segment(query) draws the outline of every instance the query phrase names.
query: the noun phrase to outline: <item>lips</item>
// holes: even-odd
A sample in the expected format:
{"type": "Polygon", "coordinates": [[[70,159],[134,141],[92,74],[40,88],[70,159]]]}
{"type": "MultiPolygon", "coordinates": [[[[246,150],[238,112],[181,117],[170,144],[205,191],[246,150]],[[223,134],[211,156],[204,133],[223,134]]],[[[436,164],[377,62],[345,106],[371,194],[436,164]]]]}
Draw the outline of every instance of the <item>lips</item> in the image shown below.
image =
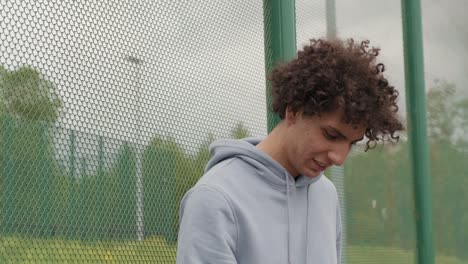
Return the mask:
{"type": "Polygon", "coordinates": [[[320,172],[324,171],[327,167],[328,166],[324,165],[321,163],[315,160],[313,160],[315,164],[315,168],[316,166],[315,171],[316,169],[319,173],[320,172]]]}

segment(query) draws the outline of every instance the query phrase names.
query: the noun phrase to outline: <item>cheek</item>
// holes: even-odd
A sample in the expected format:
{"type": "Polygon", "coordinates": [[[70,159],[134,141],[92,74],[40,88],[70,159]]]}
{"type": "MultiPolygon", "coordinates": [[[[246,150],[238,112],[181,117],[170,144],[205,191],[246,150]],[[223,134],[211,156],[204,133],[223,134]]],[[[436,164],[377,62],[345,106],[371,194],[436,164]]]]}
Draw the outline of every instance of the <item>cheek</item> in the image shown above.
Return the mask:
{"type": "Polygon", "coordinates": [[[328,154],[329,150],[330,149],[328,144],[325,143],[327,142],[322,142],[318,141],[318,142],[307,145],[304,145],[302,155],[302,159],[306,162],[310,162],[310,160],[314,159],[325,160],[328,154]]]}
{"type": "Polygon", "coordinates": [[[303,163],[307,164],[318,155],[318,151],[317,153],[316,150],[313,145],[305,145],[305,144],[301,146],[300,151],[300,152],[297,157],[297,162],[303,163]]]}
{"type": "Polygon", "coordinates": [[[295,162],[293,159],[293,162],[307,163],[309,161],[322,153],[327,152],[328,147],[328,143],[323,137],[320,132],[313,129],[308,129],[308,131],[304,133],[304,132],[296,134],[296,140],[295,140],[293,157],[295,157],[295,162]]]}
{"type": "Polygon", "coordinates": [[[322,136],[315,133],[316,134],[309,134],[306,141],[304,141],[301,147],[303,148],[304,153],[311,154],[315,153],[319,153],[323,151],[327,148],[327,143],[322,136]]]}

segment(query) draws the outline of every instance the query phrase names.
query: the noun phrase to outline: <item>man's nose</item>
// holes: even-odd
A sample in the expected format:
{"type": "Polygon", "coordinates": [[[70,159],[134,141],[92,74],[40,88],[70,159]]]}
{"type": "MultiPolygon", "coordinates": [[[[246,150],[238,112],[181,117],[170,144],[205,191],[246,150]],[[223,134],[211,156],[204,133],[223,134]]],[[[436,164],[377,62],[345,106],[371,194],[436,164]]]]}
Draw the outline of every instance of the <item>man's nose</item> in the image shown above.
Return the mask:
{"type": "Polygon", "coordinates": [[[343,165],[350,150],[350,146],[349,146],[346,144],[337,144],[333,149],[329,151],[329,158],[332,163],[336,166],[340,166],[343,165]]]}

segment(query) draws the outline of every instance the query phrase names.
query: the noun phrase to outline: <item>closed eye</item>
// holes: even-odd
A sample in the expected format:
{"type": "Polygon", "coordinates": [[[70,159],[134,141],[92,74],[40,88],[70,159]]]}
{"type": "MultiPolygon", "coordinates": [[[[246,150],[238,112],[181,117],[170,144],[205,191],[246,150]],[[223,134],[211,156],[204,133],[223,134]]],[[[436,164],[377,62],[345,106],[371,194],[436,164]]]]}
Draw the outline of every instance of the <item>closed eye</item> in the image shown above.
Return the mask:
{"type": "Polygon", "coordinates": [[[333,140],[333,141],[338,139],[339,137],[339,136],[332,134],[327,131],[324,131],[324,134],[325,138],[329,140],[333,140]]]}

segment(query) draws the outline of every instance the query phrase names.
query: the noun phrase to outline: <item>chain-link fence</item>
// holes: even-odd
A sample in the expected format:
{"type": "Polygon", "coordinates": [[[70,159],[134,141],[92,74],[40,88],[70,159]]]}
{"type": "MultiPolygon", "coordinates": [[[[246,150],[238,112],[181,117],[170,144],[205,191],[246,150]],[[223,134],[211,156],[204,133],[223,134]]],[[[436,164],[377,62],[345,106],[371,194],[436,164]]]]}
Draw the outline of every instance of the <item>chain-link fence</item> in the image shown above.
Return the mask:
{"type": "Polygon", "coordinates": [[[266,135],[265,81],[263,49],[263,16],[262,3],[178,1],[98,1],[0,1],[0,83],[1,91],[0,188],[1,200],[0,263],[174,263],[178,222],[178,205],[182,196],[199,178],[209,157],[207,147],[210,142],[219,137],[243,137],[249,135],[266,135]]]}
{"type": "MultiPolygon", "coordinates": [[[[432,182],[432,198],[435,258],[435,263],[468,263],[468,223],[467,219],[468,205],[464,202],[468,197],[467,177],[468,140],[466,136],[468,115],[467,63],[468,50],[466,46],[468,39],[468,31],[463,27],[468,21],[461,13],[467,1],[454,1],[447,3],[430,0],[422,0],[422,5],[426,87],[427,93],[427,113],[428,119],[430,170],[432,182]]],[[[414,207],[414,176],[411,171],[410,147],[406,133],[403,133],[398,145],[387,145],[365,152],[359,148],[354,151],[344,166],[344,180],[337,176],[335,171],[330,172],[338,190],[343,186],[346,235],[345,259],[347,263],[416,263],[416,234],[415,219],[419,217],[414,207]]],[[[381,56],[390,82],[401,92],[400,109],[405,113],[403,36],[400,1],[336,1],[334,13],[328,10],[328,20],[335,23],[337,36],[344,38],[369,39],[377,46],[382,48],[381,56]]],[[[323,35],[333,30],[323,17],[327,15],[327,9],[324,3],[301,2],[304,8],[296,13],[303,16],[297,20],[308,26],[298,26],[298,43],[306,41],[310,36],[323,35]],[[311,25],[304,17],[316,17],[316,23],[311,25]]]]}
{"type": "MultiPolygon", "coordinates": [[[[266,112],[263,4],[257,1],[31,1],[0,0],[0,263],[175,263],[179,202],[182,196],[199,178],[209,157],[207,145],[215,139],[225,137],[265,136],[267,128],[266,112]]],[[[468,40],[460,10],[463,0],[446,6],[434,0],[423,1],[426,43],[428,98],[434,204],[436,263],[468,263],[468,223],[466,161],[467,91],[464,87],[467,49],[461,43],[468,40]]],[[[402,135],[401,144],[372,150],[367,153],[356,151],[343,168],[334,168],[329,174],[340,193],[345,231],[344,262],[349,263],[414,263],[415,241],[412,179],[406,136],[402,135]]],[[[333,8],[327,10],[326,1],[299,0],[296,4],[298,48],[310,38],[325,36],[331,32],[330,22],[336,24],[335,33],[341,37],[368,38],[382,49],[390,80],[404,94],[403,61],[400,4],[392,1],[337,1],[333,8]]]]}

